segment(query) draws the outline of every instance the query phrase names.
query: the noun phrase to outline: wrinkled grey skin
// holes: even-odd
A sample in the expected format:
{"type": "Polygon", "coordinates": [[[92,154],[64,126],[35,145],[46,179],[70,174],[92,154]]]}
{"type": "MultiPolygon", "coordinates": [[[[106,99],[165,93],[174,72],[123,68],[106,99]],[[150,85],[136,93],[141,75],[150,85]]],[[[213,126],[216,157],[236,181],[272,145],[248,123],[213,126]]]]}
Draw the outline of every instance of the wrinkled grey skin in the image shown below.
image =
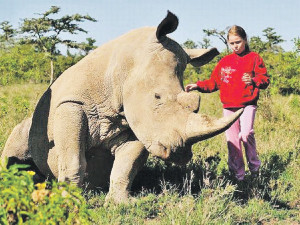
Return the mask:
{"type": "Polygon", "coordinates": [[[146,161],[149,153],[162,159],[179,164],[186,164],[192,157],[191,147],[194,143],[214,136],[226,130],[241,114],[242,110],[229,117],[216,120],[197,113],[199,109],[200,98],[198,94],[193,92],[187,93],[183,90],[183,73],[188,62],[195,66],[200,66],[208,62],[218,53],[216,49],[206,50],[185,50],[177,43],[165,35],[177,29],[178,18],[169,11],[167,16],[157,28],[149,27],[134,30],[98,48],[75,65],[68,69],[51,85],[38,102],[32,118],[27,119],[16,126],[9,138],[3,151],[2,158],[8,157],[18,162],[30,162],[38,172],[40,176],[56,178],[60,181],[70,181],[80,186],[85,182],[89,183],[90,187],[102,187],[109,184],[109,192],[106,198],[118,203],[128,201],[129,193],[134,177],[146,161]]]}

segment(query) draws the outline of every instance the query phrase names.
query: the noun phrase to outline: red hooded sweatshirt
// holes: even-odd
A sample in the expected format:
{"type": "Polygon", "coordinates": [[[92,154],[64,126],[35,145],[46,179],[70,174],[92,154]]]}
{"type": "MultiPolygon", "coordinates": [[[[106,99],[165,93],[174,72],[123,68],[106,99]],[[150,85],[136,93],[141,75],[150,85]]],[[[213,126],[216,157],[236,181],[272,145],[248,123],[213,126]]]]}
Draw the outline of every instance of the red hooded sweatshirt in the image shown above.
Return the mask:
{"type": "Polygon", "coordinates": [[[220,99],[223,104],[223,108],[237,108],[244,107],[247,105],[256,105],[259,97],[259,89],[264,89],[268,87],[269,83],[269,77],[266,68],[262,59],[257,53],[253,52],[248,52],[243,55],[239,55],[235,53],[228,55],[221,59],[213,71],[209,80],[199,81],[198,80],[197,85],[200,92],[212,92],[220,90],[220,99]],[[251,73],[253,82],[251,85],[247,85],[242,81],[242,77],[244,73],[251,73]]]}

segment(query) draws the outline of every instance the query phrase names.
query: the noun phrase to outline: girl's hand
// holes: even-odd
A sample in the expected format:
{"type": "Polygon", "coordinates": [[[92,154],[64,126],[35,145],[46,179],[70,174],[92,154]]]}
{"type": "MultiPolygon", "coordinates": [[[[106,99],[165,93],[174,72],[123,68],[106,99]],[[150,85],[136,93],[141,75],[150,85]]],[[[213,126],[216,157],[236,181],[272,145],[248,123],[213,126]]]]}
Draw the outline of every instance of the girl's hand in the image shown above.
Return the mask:
{"type": "Polygon", "coordinates": [[[186,84],[185,91],[188,92],[194,90],[196,90],[198,88],[197,84],[188,84],[187,86],[186,84]]]}
{"type": "Polygon", "coordinates": [[[247,85],[251,85],[253,83],[251,75],[251,73],[244,73],[242,79],[243,82],[247,85]]]}

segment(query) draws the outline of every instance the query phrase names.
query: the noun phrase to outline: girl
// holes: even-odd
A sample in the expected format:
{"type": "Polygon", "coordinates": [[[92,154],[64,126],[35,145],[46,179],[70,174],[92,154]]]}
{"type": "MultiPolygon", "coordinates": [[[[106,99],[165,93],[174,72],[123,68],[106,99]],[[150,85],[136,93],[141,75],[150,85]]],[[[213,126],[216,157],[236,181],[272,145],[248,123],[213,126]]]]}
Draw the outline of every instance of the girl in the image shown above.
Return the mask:
{"type": "Polygon", "coordinates": [[[239,181],[243,180],[245,175],[245,167],[243,157],[241,142],[244,146],[249,169],[253,176],[257,176],[259,169],[261,163],[257,155],[256,146],[253,127],[255,115],[257,107],[257,102],[259,98],[259,90],[267,88],[269,84],[269,77],[266,68],[262,59],[257,53],[250,51],[245,30],[241,27],[235,25],[230,28],[228,32],[227,39],[229,46],[233,52],[221,59],[213,71],[211,75],[210,79],[198,82],[194,84],[188,84],[185,89],[188,92],[192,90],[197,90],[206,93],[220,90],[220,98],[223,105],[223,112],[224,116],[230,115],[240,108],[244,108],[244,111],[240,118],[225,132],[227,141],[228,151],[228,166],[230,171],[235,177],[239,181]]]}

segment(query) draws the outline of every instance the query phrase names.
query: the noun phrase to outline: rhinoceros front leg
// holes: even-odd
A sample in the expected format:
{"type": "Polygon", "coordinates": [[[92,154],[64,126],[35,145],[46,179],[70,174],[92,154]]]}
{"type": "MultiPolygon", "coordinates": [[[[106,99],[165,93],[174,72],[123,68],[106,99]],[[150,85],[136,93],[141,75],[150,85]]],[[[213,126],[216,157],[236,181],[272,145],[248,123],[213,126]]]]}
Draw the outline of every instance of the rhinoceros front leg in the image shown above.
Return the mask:
{"type": "Polygon", "coordinates": [[[149,154],[142,143],[138,141],[133,141],[125,144],[119,149],[115,155],[115,159],[112,170],[110,178],[110,185],[109,192],[106,198],[106,202],[112,200],[116,203],[127,203],[129,200],[129,194],[131,187],[133,181],[137,173],[145,163],[147,159],[149,154]]]}
{"type": "Polygon", "coordinates": [[[58,107],[55,113],[54,122],[54,133],[55,152],[57,155],[57,162],[47,162],[50,164],[56,164],[58,168],[58,181],[62,182],[65,181],[69,181],[78,185],[78,186],[82,185],[83,180],[86,168],[86,161],[85,154],[87,142],[87,119],[85,114],[80,105],[75,103],[64,103],[58,107]]]}

